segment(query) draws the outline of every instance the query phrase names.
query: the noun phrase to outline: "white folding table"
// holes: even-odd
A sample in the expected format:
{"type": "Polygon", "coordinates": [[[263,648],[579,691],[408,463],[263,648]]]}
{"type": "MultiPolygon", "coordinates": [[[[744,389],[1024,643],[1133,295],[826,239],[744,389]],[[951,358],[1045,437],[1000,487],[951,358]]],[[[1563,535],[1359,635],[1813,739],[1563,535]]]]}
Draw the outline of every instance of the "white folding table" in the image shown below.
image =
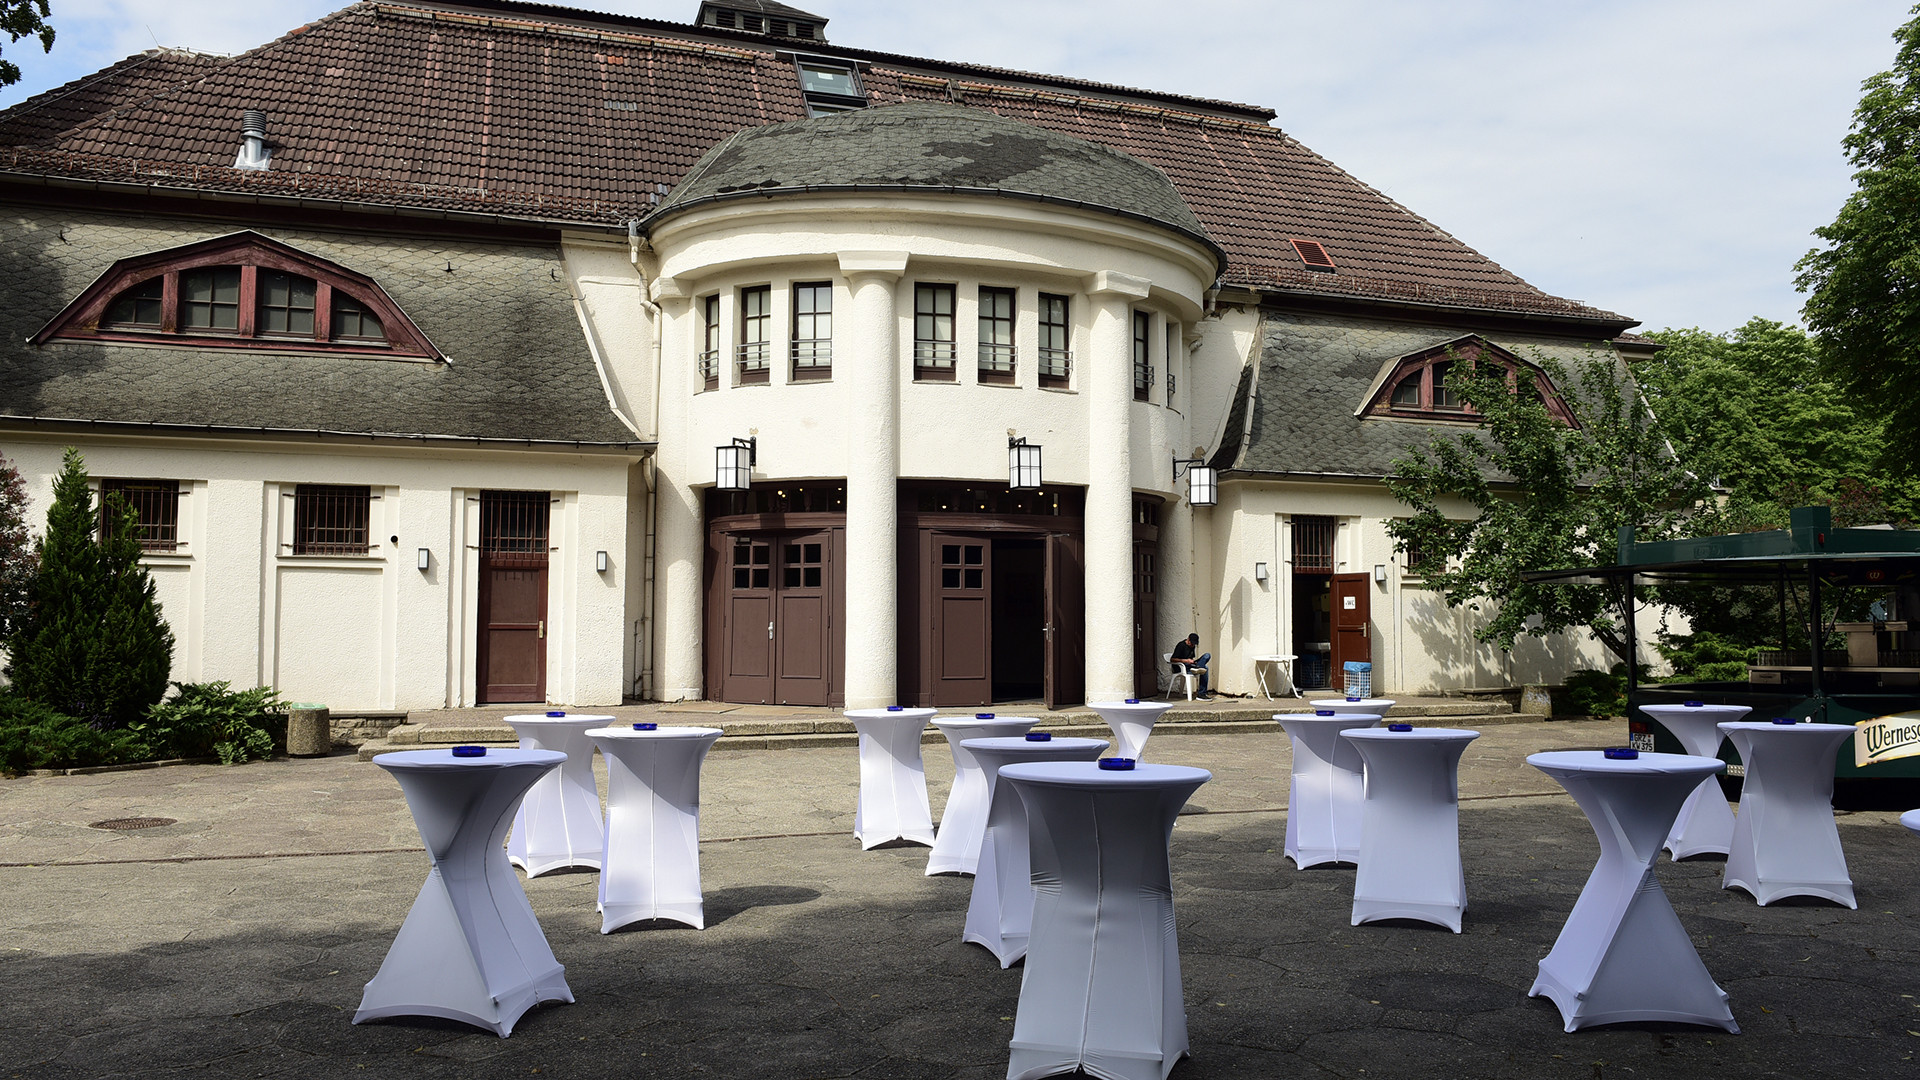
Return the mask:
{"type": "Polygon", "coordinates": [[[1038,720],[1031,717],[999,717],[992,713],[976,713],[969,717],[937,717],[931,722],[948,740],[956,770],[925,872],[929,876],[945,873],[974,874],[980,856],[992,787],[972,753],[963,745],[967,740],[1024,735],[1038,720]]]}
{"type": "Polygon", "coordinates": [[[1337,714],[1371,715],[1385,718],[1396,703],[1395,699],[1368,698],[1356,699],[1334,698],[1332,699],[1312,699],[1307,702],[1317,711],[1330,709],[1337,714]]]}
{"type": "Polygon", "coordinates": [[[1033,924],[1010,1048],[1009,1080],[1024,1080],[1080,1070],[1107,1080],[1163,1080],[1188,1047],[1168,856],[1168,841],[1181,805],[1212,775],[1203,769],[1142,763],[1130,771],[1108,771],[1091,762],[1032,762],[1002,767],[1000,781],[1015,788],[1027,807],[1034,896],[1033,924]]]}
{"type": "Polygon", "coordinates": [[[1008,765],[1038,761],[1095,761],[1110,745],[1106,740],[1059,737],[1033,742],[1024,737],[966,739],[966,749],[976,758],[988,788],[989,808],[962,939],[986,947],[1005,969],[1025,955],[1031,928],[1033,905],[1027,817],[1024,802],[1011,786],[997,783],[998,770],[1008,765]]]}
{"type": "Polygon", "coordinates": [[[1158,702],[1134,699],[1121,701],[1091,702],[1087,706],[1098,714],[1114,734],[1115,756],[1140,760],[1147,740],[1155,724],[1172,706],[1172,702],[1158,702]]]}
{"type": "Polygon", "coordinates": [[[592,766],[593,745],[584,732],[613,721],[612,715],[551,711],[545,714],[510,715],[504,719],[517,733],[521,750],[548,749],[567,755],[561,768],[543,777],[526,796],[515,819],[508,845],[508,859],[531,877],[567,867],[599,869],[604,839],[604,823],[592,766]]]}
{"type": "Polygon", "coordinates": [[[1741,887],[1762,906],[1788,896],[1811,896],[1858,908],[1834,817],[1832,803],[1835,758],[1840,747],[1856,730],[1850,725],[1737,721],[1717,725],[1732,743],[1746,769],[1739,809],[1723,879],[1723,887],[1741,887]]]}
{"type": "Polygon", "coordinates": [[[608,767],[608,818],[603,863],[598,893],[603,935],[631,923],[652,919],[667,919],[704,929],[704,910],[699,861],[699,795],[701,762],[723,731],[706,727],[643,727],[631,726],[596,728],[586,733],[600,749],[608,767]]]}
{"type": "Polygon", "coordinates": [[[845,711],[859,735],[860,790],[853,832],[865,851],[898,838],[932,846],[935,841],[921,748],[921,735],[936,709],[897,707],[845,711]]]}
{"type": "Polygon", "coordinates": [[[1699,1024],[1738,1033],[1724,991],[1713,981],[1658,882],[1652,867],[1681,807],[1700,781],[1724,768],[1718,759],[1687,755],[1644,753],[1624,761],[1591,750],[1533,754],[1527,762],[1561,783],[1588,817],[1599,843],[1601,855],[1548,956],[1542,960],[1528,996],[1547,996],[1560,1008],[1568,1032],[1591,1025],[1648,1021],[1699,1024]]]}
{"type": "MultiPolygon", "coordinates": [[[[1730,851],[1735,825],[1734,816],[1716,778],[1709,776],[1699,785],[1683,807],[1664,846],[1674,860],[1702,854],[1726,854],[1730,851]]],[[[1679,741],[1688,755],[1715,758],[1724,737],[1717,724],[1740,720],[1752,710],[1746,706],[1714,705],[1691,701],[1678,705],[1647,705],[1639,708],[1662,725],[1679,741]]]]}
{"type": "Polygon", "coordinates": [[[563,753],[545,750],[490,749],[481,756],[456,756],[451,749],[388,752],[372,759],[399,782],[428,853],[430,872],[377,974],[368,982],[352,1023],[399,1015],[429,1016],[466,1022],[507,1037],[521,1016],[541,1001],[573,1002],[574,998],[501,845],[516,809],[530,787],[565,761],[563,753]]]}
{"type": "Polygon", "coordinates": [[[1275,696],[1267,681],[1263,668],[1268,668],[1278,673],[1285,681],[1285,690],[1282,695],[1290,693],[1293,698],[1304,697],[1293,678],[1292,667],[1297,658],[1297,654],[1269,654],[1253,656],[1256,678],[1267,700],[1274,700],[1275,696]]]}
{"type": "Polygon", "coordinates": [[[1426,728],[1397,731],[1388,726],[1342,729],[1340,737],[1351,742],[1364,762],[1364,797],[1351,924],[1397,918],[1418,920],[1441,925],[1459,934],[1467,902],[1458,835],[1458,763],[1466,747],[1480,733],[1466,729],[1426,728]]]}
{"type": "Polygon", "coordinates": [[[1283,856],[1294,859],[1297,870],[1332,862],[1359,863],[1360,854],[1361,811],[1364,797],[1363,762],[1354,744],[1340,736],[1344,730],[1373,727],[1382,719],[1378,714],[1340,713],[1322,708],[1311,714],[1273,714],[1290,737],[1293,752],[1283,856]]]}

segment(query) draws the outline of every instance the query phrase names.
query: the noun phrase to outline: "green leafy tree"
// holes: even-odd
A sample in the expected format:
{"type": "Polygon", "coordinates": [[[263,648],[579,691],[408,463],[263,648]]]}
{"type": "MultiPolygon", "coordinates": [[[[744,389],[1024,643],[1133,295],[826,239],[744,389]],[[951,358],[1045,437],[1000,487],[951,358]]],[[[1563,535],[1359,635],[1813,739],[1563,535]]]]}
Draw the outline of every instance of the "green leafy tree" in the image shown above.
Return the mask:
{"type": "Polygon", "coordinates": [[[18,694],[102,729],[120,729],[142,717],[166,694],[174,637],[162,617],[153,582],[141,563],[132,510],[118,493],[109,498],[104,515],[96,509],[81,454],[69,447],[56,483],[46,531],[38,547],[38,568],[30,589],[30,608],[25,623],[12,638],[7,674],[18,694]]]}
{"type": "Polygon", "coordinates": [[[1893,33],[1898,46],[1893,68],[1866,79],[1850,132],[1842,142],[1846,155],[1855,168],[1855,189],[1832,223],[1814,231],[1827,245],[1809,252],[1797,265],[1796,287],[1809,295],[1802,313],[1810,329],[1820,336],[1825,357],[1838,377],[1888,411],[1885,459],[1898,476],[1912,476],[1911,456],[1920,448],[1920,410],[1903,407],[1920,381],[1920,60],[1920,18],[1914,18],[1893,33]]]}
{"type": "Polygon", "coordinates": [[[0,648],[4,648],[9,637],[24,621],[28,608],[28,590],[37,565],[26,522],[27,503],[26,488],[18,470],[4,458],[0,456],[0,648]]]}
{"type": "Polygon", "coordinates": [[[1657,421],[1611,358],[1592,356],[1565,365],[1546,357],[1537,360],[1574,415],[1573,427],[1553,415],[1525,372],[1512,383],[1505,370],[1490,364],[1453,363],[1447,384],[1480,415],[1477,429],[1435,437],[1396,461],[1387,488],[1414,513],[1387,526],[1399,551],[1419,556],[1413,567],[1453,607],[1465,606],[1484,615],[1475,637],[1508,650],[1521,634],[1539,637],[1583,626],[1617,656],[1626,659],[1625,597],[1605,586],[1530,583],[1521,579],[1528,572],[1614,562],[1620,527],[1634,525],[1641,540],[1675,536],[1708,493],[1705,483],[1677,459],[1657,421]],[[1462,519],[1461,503],[1472,513],[1462,519]]]}
{"type": "MultiPolygon", "coordinates": [[[[8,34],[10,42],[18,42],[21,38],[31,36],[39,39],[45,51],[50,51],[55,38],[55,29],[45,21],[51,16],[49,0],[0,0],[0,30],[8,34]]],[[[21,73],[16,64],[0,58],[0,86],[9,86],[19,81],[21,73]]]]}

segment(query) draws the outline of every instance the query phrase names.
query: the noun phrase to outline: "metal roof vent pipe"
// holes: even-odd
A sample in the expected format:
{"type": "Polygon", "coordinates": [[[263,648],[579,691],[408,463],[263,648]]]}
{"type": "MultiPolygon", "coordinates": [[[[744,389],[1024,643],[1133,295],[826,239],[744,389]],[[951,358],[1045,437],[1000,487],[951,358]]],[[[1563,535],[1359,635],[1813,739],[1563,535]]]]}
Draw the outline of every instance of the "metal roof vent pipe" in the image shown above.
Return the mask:
{"type": "Polygon", "coordinates": [[[270,168],[271,152],[266,143],[265,118],[264,113],[258,110],[249,109],[244,112],[241,123],[242,145],[236,157],[233,168],[244,170],[264,171],[270,168]]]}

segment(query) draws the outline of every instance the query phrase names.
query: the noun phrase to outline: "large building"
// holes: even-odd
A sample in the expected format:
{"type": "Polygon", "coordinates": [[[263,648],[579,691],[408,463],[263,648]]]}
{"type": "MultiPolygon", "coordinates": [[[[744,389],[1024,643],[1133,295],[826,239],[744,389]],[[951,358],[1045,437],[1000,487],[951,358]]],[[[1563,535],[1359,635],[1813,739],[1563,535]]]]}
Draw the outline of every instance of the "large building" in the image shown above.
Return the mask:
{"type": "Polygon", "coordinates": [[[132,498],[177,647],[175,678],[264,685],[350,711],[529,701],[600,705],[635,697],[844,706],[1082,700],[1152,691],[1176,640],[1198,630],[1224,689],[1254,690],[1261,656],[1293,653],[1301,682],[1326,684],[1348,659],[1372,662],[1376,689],[1402,693],[1553,679],[1602,655],[1582,639],[1524,640],[1511,655],[1474,643],[1471,622],[1409,576],[1384,529],[1402,508],[1380,483],[1398,454],[1473,419],[1446,393],[1445,366],[1465,357],[1519,367],[1613,349],[1633,320],[1544,293],[1298,144],[1257,107],[835,46],[823,18],[766,0],[701,3],[687,24],[500,1],[369,0],[231,59],[157,49],[0,113],[0,444],[45,501],[64,446],[80,447],[98,483],[132,498]],[[1188,490],[1195,466],[1217,478],[1217,501],[1188,490]]]}

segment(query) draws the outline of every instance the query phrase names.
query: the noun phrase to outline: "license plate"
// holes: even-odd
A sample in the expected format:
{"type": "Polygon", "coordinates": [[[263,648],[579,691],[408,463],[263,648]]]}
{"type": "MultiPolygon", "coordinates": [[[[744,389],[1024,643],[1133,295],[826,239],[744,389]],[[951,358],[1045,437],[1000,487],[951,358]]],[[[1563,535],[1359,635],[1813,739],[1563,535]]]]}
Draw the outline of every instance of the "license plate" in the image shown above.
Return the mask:
{"type": "Polygon", "coordinates": [[[1639,751],[1651,753],[1655,751],[1654,738],[1652,732],[1629,732],[1628,744],[1631,748],[1639,751]]]}

